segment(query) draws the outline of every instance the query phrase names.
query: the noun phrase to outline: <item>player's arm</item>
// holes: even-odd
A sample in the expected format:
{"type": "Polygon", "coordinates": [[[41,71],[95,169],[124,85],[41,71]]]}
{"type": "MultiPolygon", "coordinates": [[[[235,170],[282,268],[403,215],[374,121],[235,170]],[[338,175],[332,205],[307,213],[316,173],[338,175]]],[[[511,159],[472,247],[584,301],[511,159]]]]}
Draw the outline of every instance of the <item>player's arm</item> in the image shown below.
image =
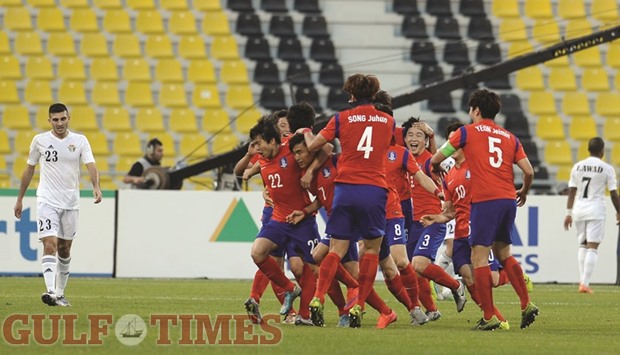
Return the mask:
{"type": "Polygon", "coordinates": [[[455,218],[455,212],[454,207],[451,201],[444,201],[444,208],[441,214],[425,215],[421,217],[420,222],[422,225],[426,227],[435,223],[446,223],[455,218]]]}
{"type": "Polygon", "coordinates": [[[434,181],[420,170],[418,170],[413,176],[416,181],[426,190],[431,193],[443,200],[444,198],[443,192],[441,190],[434,182],[434,181]]]}
{"type": "Polygon", "coordinates": [[[102,193],[100,187],[99,177],[99,173],[94,162],[90,162],[92,163],[87,163],[86,166],[93,188],[93,195],[95,200],[94,203],[96,204],[101,202],[102,198],[102,193]]]}
{"type": "Polygon", "coordinates": [[[533,182],[534,174],[532,166],[528,158],[520,159],[517,163],[518,167],[522,170],[523,174],[523,184],[521,188],[516,192],[517,196],[517,206],[521,207],[525,204],[529,190],[533,182]]]}
{"type": "Polygon", "coordinates": [[[129,172],[124,176],[123,181],[124,183],[128,184],[139,185],[143,183],[144,183],[144,178],[142,177],[143,169],[144,171],[143,165],[139,162],[135,162],[132,166],[129,172]]]}
{"type": "Polygon", "coordinates": [[[319,210],[321,208],[321,204],[319,198],[315,198],[313,202],[309,205],[303,208],[303,210],[295,210],[290,214],[286,218],[288,223],[296,224],[302,221],[303,219],[319,210]]]}
{"type": "Polygon", "coordinates": [[[565,230],[568,230],[572,225],[572,210],[577,190],[577,188],[575,187],[570,187],[568,193],[567,204],[566,206],[567,210],[567,214],[564,221],[564,226],[565,230]]]}
{"type": "Polygon", "coordinates": [[[262,196],[266,204],[272,207],[274,207],[273,199],[271,198],[269,190],[266,187],[263,189],[262,196]]]}
{"type": "Polygon", "coordinates": [[[314,158],[312,162],[308,167],[305,174],[301,179],[301,184],[304,189],[309,189],[315,173],[331,155],[333,151],[333,144],[327,143],[316,153],[314,158]]]}
{"type": "Polygon", "coordinates": [[[35,166],[26,163],[26,167],[21,177],[20,186],[16,203],[14,207],[14,214],[16,218],[21,219],[23,204],[23,198],[28,187],[34,175],[35,166]]]}
{"type": "Polygon", "coordinates": [[[329,141],[319,133],[315,136],[309,128],[302,128],[300,133],[304,134],[304,138],[308,149],[311,152],[317,152],[329,141]]]}
{"type": "Polygon", "coordinates": [[[443,169],[440,165],[443,161],[452,155],[457,149],[452,146],[449,141],[446,141],[434,154],[431,159],[432,172],[439,174],[437,175],[441,175],[446,172],[443,169]]]}
{"type": "Polygon", "coordinates": [[[251,162],[252,159],[257,152],[253,144],[250,143],[248,147],[248,151],[247,152],[237,163],[234,168],[234,172],[235,176],[239,177],[243,176],[243,174],[245,170],[253,165],[251,162]]]}
{"type": "Polygon", "coordinates": [[[620,225],[620,199],[617,190],[614,190],[610,191],[610,197],[613,205],[616,211],[616,215],[617,225],[620,225]]]}
{"type": "Polygon", "coordinates": [[[242,175],[243,175],[243,180],[247,181],[248,180],[253,176],[259,174],[260,172],[260,164],[253,164],[252,166],[246,169],[245,170],[242,175]]]}

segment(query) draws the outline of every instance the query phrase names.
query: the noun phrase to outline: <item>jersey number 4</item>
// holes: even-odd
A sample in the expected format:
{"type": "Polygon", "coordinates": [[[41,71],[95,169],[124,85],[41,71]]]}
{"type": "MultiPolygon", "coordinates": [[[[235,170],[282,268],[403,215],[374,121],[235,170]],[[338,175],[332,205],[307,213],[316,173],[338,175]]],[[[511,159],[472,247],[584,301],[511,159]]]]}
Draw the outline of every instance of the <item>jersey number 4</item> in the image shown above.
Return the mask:
{"type": "Polygon", "coordinates": [[[366,127],[358,143],[357,147],[357,151],[363,151],[364,153],[363,159],[369,159],[370,155],[370,154],[374,149],[372,146],[372,133],[373,127],[369,126],[370,127],[366,127]]]}

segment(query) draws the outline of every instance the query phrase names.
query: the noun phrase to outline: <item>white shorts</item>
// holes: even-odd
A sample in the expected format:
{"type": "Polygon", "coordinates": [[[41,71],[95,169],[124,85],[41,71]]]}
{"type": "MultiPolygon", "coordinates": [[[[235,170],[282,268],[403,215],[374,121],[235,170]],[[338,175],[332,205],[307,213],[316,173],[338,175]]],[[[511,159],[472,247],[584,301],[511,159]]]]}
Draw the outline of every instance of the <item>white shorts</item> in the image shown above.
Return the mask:
{"type": "Polygon", "coordinates": [[[603,239],[604,233],[604,229],[605,221],[604,219],[594,220],[574,221],[577,233],[577,239],[580,244],[584,244],[588,242],[595,243],[601,243],[603,239]]]}
{"type": "Polygon", "coordinates": [[[54,236],[66,240],[72,240],[75,238],[77,230],[79,214],[79,210],[67,210],[53,207],[43,202],[37,202],[37,224],[39,239],[51,236],[54,236]]]}
{"type": "Polygon", "coordinates": [[[451,220],[444,225],[446,225],[446,229],[445,236],[444,240],[453,239],[454,239],[455,227],[456,220],[454,219],[451,220]]]}

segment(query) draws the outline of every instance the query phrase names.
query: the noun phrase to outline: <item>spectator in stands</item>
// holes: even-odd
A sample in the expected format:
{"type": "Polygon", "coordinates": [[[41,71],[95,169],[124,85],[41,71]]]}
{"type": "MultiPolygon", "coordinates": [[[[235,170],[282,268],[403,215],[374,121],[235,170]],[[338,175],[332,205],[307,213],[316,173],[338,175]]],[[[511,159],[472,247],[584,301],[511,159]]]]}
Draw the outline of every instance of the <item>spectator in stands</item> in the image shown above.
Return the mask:
{"type": "Polygon", "coordinates": [[[130,170],[123,179],[123,183],[131,184],[131,188],[145,188],[145,178],[141,175],[149,168],[153,166],[160,166],[164,153],[163,144],[158,138],[153,138],[147,143],[145,155],[136,161],[132,166],[130,170]]]}

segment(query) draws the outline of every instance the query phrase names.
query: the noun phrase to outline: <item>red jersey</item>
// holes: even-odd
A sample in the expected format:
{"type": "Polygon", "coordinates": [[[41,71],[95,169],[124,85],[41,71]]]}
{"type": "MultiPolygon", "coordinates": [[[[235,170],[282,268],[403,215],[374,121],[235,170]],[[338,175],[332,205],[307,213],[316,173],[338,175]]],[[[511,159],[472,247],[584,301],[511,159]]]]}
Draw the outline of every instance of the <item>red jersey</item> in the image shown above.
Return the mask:
{"type": "Polygon", "coordinates": [[[390,115],[378,110],[370,103],[361,103],[359,106],[337,113],[320,133],[328,142],[339,137],[342,152],[338,162],[338,175],[335,181],[340,183],[370,185],[387,188],[385,173],[385,156],[393,135],[395,124],[394,119],[390,115]]]}
{"type": "Polygon", "coordinates": [[[388,192],[386,206],[386,220],[397,218],[403,218],[404,216],[402,212],[402,208],[400,204],[400,200],[395,188],[391,186],[388,188],[388,192]]]}
{"type": "Polygon", "coordinates": [[[334,155],[326,160],[323,164],[317,171],[315,177],[312,181],[309,191],[318,198],[322,205],[325,209],[328,217],[331,216],[331,212],[334,192],[334,181],[337,175],[337,171],[336,166],[337,156],[334,155]]]}
{"type": "Polygon", "coordinates": [[[295,161],[292,153],[287,145],[281,145],[279,152],[274,158],[270,159],[260,158],[261,171],[261,175],[268,191],[274,203],[274,207],[272,219],[279,222],[286,222],[286,216],[290,214],[295,210],[301,210],[311,203],[307,192],[301,185],[301,170],[295,161]]]}
{"type": "Polygon", "coordinates": [[[402,146],[406,146],[404,139],[404,128],[402,127],[396,127],[394,131],[394,135],[395,143],[398,145],[402,146]]]}
{"type": "Polygon", "coordinates": [[[456,149],[462,148],[464,152],[469,165],[472,177],[471,191],[472,203],[500,199],[516,199],[516,190],[514,186],[514,180],[513,165],[520,160],[527,157],[520,142],[514,135],[498,125],[492,119],[485,119],[479,122],[464,126],[458,129],[449,140],[449,144],[456,149]]]}
{"type": "MultiPolygon", "coordinates": [[[[432,193],[427,191],[422,185],[411,179],[412,183],[412,196],[414,215],[414,221],[419,221],[423,215],[432,214],[440,214],[442,210],[441,207],[441,200],[432,193]]],[[[432,154],[428,150],[424,150],[421,154],[414,158],[423,172],[435,181],[435,178],[431,172],[430,167],[430,159],[432,158],[432,154]]]]}
{"type": "Polygon", "coordinates": [[[389,187],[394,187],[398,194],[399,202],[411,198],[411,184],[409,178],[409,174],[415,174],[421,169],[410,152],[404,146],[396,145],[391,145],[388,151],[386,163],[386,176],[389,187]]]}
{"type": "Polygon", "coordinates": [[[471,196],[469,192],[471,184],[471,175],[466,161],[457,167],[456,164],[447,174],[443,182],[443,189],[446,201],[452,201],[456,213],[455,239],[466,238],[470,235],[470,212],[471,196]]]}

